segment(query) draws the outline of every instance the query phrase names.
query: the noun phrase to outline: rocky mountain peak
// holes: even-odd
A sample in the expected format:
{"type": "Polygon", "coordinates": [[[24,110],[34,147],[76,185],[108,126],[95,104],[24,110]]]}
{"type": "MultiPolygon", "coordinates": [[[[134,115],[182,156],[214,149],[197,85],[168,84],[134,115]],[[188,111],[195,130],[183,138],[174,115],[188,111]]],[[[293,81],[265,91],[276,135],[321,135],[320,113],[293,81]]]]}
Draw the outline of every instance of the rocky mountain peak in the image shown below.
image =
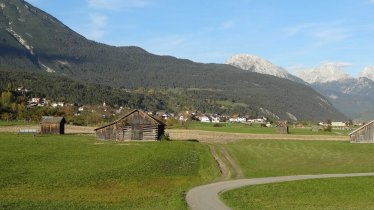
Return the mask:
{"type": "Polygon", "coordinates": [[[269,61],[260,57],[256,55],[246,54],[238,54],[240,55],[235,55],[230,57],[225,63],[226,64],[234,66],[241,69],[246,70],[253,72],[275,76],[281,78],[287,79],[300,82],[301,80],[298,78],[290,74],[283,68],[275,65],[269,61]]]}
{"type": "Polygon", "coordinates": [[[298,77],[311,84],[316,83],[323,83],[335,81],[340,81],[345,80],[351,78],[349,75],[342,70],[342,66],[338,64],[334,63],[324,63],[319,66],[314,68],[302,71],[297,74],[298,77]]]}
{"type": "Polygon", "coordinates": [[[363,70],[359,75],[359,77],[365,77],[373,81],[374,81],[374,66],[370,66],[372,67],[367,67],[363,69],[363,70]]]}

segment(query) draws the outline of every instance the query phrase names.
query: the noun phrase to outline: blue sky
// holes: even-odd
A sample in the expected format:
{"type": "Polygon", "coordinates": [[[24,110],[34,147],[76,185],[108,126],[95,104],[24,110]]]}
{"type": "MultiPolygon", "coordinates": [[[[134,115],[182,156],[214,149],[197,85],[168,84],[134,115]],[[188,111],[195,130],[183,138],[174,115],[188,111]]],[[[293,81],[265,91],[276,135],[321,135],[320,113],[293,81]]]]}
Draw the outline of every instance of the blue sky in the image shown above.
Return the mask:
{"type": "Polygon", "coordinates": [[[333,62],[342,67],[349,73],[354,76],[366,66],[374,66],[374,0],[237,0],[233,1],[225,0],[190,0],[186,1],[166,0],[26,0],[30,3],[53,15],[74,30],[90,39],[107,44],[119,46],[139,46],[152,53],[162,55],[170,55],[205,63],[223,63],[233,54],[255,54],[287,69],[292,72],[302,68],[308,68],[317,66],[325,62],[333,62]]]}

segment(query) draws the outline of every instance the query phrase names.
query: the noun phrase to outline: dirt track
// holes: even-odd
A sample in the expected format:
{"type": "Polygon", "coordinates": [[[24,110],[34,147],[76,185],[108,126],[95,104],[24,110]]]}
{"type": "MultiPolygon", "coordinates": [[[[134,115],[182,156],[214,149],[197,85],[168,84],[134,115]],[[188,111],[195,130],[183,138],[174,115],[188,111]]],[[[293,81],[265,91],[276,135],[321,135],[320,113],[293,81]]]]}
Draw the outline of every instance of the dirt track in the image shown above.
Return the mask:
{"type": "Polygon", "coordinates": [[[189,130],[175,129],[171,129],[166,131],[170,136],[171,139],[178,140],[185,140],[194,139],[198,140],[202,142],[213,143],[227,143],[245,139],[264,139],[287,140],[317,140],[324,141],[322,140],[333,141],[349,141],[349,136],[340,136],[318,135],[292,135],[270,134],[253,134],[235,133],[215,132],[209,131],[189,130]]]}
{"type": "MultiPolygon", "coordinates": [[[[245,139],[266,139],[289,140],[317,140],[340,141],[348,141],[350,137],[346,136],[340,136],[318,135],[292,135],[270,134],[255,134],[233,133],[218,132],[208,131],[192,130],[174,129],[169,129],[165,131],[169,134],[171,139],[176,140],[188,140],[195,139],[201,142],[214,143],[227,143],[245,139]]],[[[95,127],[79,126],[66,125],[65,129],[65,133],[70,134],[94,134],[95,127]]],[[[0,132],[10,132],[17,133],[20,128],[40,129],[40,125],[23,125],[19,126],[0,126],[0,132]]]]}
{"type": "MultiPolygon", "coordinates": [[[[95,127],[77,126],[66,125],[65,128],[65,133],[70,134],[94,134],[94,131],[95,127]]],[[[21,128],[23,129],[27,128],[28,129],[39,129],[40,131],[40,126],[38,125],[21,125],[19,126],[0,126],[0,132],[6,132],[17,133],[21,128]]]]}

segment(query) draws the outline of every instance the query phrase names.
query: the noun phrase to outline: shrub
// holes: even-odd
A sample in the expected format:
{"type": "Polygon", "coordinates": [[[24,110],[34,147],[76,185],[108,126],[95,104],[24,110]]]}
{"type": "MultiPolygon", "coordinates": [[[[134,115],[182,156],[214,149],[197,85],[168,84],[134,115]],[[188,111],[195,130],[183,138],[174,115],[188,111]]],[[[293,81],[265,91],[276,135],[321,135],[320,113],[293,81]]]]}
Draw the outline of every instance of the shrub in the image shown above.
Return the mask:
{"type": "Polygon", "coordinates": [[[171,140],[169,135],[170,134],[166,133],[162,135],[160,139],[160,141],[170,141],[171,140]]]}
{"type": "Polygon", "coordinates": [[[223,127],[223,125],[218,123],[216,123],[212,126],[215,127],[223,127]]]}

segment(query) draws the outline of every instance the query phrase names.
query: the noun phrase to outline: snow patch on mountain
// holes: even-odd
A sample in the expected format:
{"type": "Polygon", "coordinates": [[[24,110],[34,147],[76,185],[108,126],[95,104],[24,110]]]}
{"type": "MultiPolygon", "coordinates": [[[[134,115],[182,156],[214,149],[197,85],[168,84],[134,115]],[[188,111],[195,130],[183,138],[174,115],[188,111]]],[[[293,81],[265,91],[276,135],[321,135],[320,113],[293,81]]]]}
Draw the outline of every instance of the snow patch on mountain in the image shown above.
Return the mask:
{"type": "Polygon", "coordinates": [[[359,77],[365,77],[373,81],[374,81],[374,66],[372,66],[364,68],[362,72],[359,75],[359,77]]]}
{"type": "Polygon", "coordinates": [[[241,54],[239,55],[235,55],[230,57],[225,63],[226,64],[234,66],[241,69],[246,70],[253,72],[270,75],[294,81],[298,80],[293,75],[289,74],[286,70],[281,67],[277,66],[266,60],[260,57],[255,55],[245,54],[241,54]]]}

